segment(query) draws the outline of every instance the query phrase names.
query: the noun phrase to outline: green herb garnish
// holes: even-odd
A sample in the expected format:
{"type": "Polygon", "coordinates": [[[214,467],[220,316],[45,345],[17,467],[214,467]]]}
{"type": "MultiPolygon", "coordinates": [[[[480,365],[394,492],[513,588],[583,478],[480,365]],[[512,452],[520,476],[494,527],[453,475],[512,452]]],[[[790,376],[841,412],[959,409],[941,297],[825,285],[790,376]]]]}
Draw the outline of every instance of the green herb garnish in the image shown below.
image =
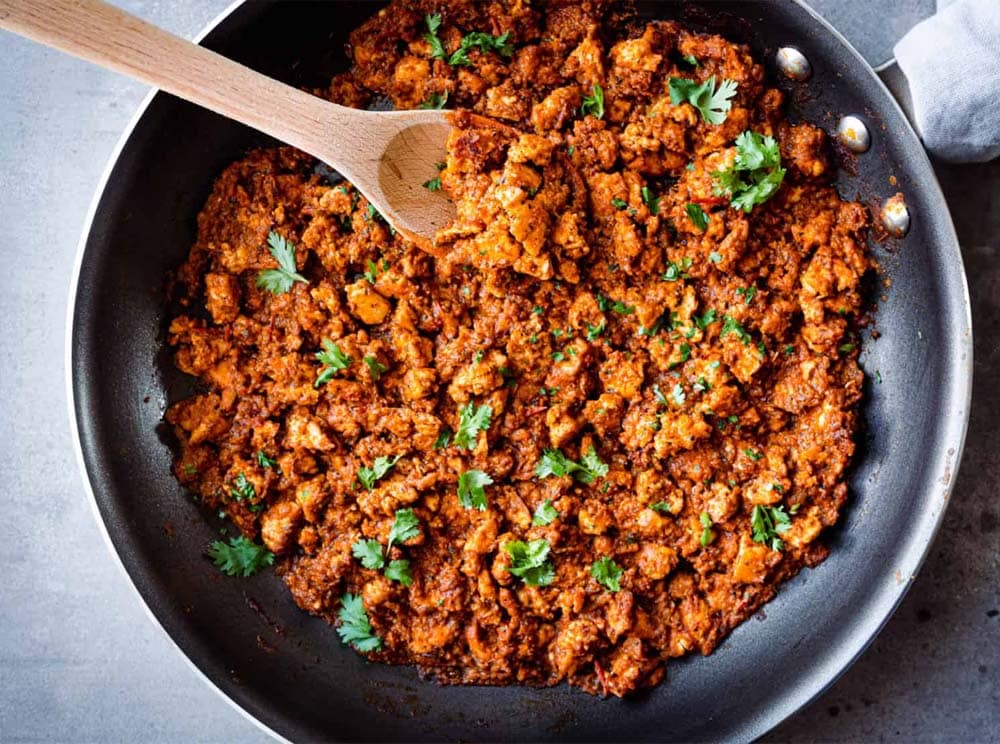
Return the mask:
{"type": "Polygon", "coordinates": [[[753,533],[753,538],[755,542],[767,544],[772,550],[780,551],[784,545],[779,536],[791,528],[791,519],[781,506],[773,507],[769,506],[755,505],[751,515],[751,522],[753,533]]]}
{"type": "Polygon", "coordinates": [[[508,569],[511,574],[520,578],[529,586],[547,586],[555,580],[555,567],[548,558],[550,546],[547,540],[539,539],[526,543],[522,541],[511,541],[504,544],[504,549],[510,558],[508,569]]]}
{"type": "Polygon", "coordinates": [[[460,409],[458,429],[454,437],[454,444],[459,447],[472,450],[477,444],[479,432],[487,430],[490,425],[493,413],[492,408],[488,405],[477,406],[471,401],[460,409]]]}
{"type": "Polygon", "coordinates": [[[592,115],[599,119],[603,119],[604,113],[604,95],[602,87],[595,83],[592,88],[592,94],[588,96],[584,97],[580,110],[581,116],[592,115]]]}
{"type": "Polygon", "coordinates": [[[745,131],[736,138],[737,154],[732,167],[726,170],[713,172],[713,193],[728,196],[732,207],[748,213],[756,206],[765,202],[775,194],[783,181],[785,170],[780,164],[780,151],[777,143],[771,136],[764,136],[751,131],[745,131]]]}
{"type": "Polygon", "coordinates": [[[701,84],[691,79],[673,77],[669,78],[669,90],[672,104],[677,105],[684,102],[688,102],[698,110],[705,121],[714,125],[719,125],[725,121],[732,104],[730,99],[734,97],[738,86],[734,80],[725,79],[716,89],[716,79],[714,75],[701,84]]]}
{"type": "Polygon", "coordinates": [[[561,516],[558,511],[553,505],[551,499],[546,499],[543,503],[538,506],[535,511],[532,520],[532,525],[537,526],[546,526],[561,516]]]}
{"type": "Polygon", "coordinates": [[[216,541],[212,543],[208,551],[208,555],[222,572],[230,576],[240,576],[247,577],[251,576],[264,567],[274,565],[274,555],[262,545],[258,545],[242,535],[230,539],[228,544],[221,541],[216,541]]]}
{"type": "Polygon", "coordinates": [[[590,575],[609,591],[616,592],[620,591],[620,580],[624,573],[623,569],[616,564],[614,560],[604,555],[591,565],[590,575]]]}
{"type": "Polygon", "coordinates": [[[327,339],[323,339],[322,344],[325,350],[315,353],[315,358],[324,365],[313,384],[316,389],[331,380],[337,372],[348,368],[352,362],[351,358],[340,350],[339,346],[327,339]]]}
{"type": "Polygon", "coordinates": [[[341,607],[338,613],[341,624],[336,630],[345,644],[351,645],[360,652],[369,652],[379,650],[381,646],[381,639],[375,635],[364,607],[363,601],[360,595],[348,593],[341,598],[341,607]]]}
{"type": "Polygon", "coordinates": [[[391,458],[384,456],[376,457],[371,468],[365,467],[359,468],[357,475],[359,481],[366,490],[372,490],[375,483],[386,475],[398,461],[402,456],[391,458]]]}
{"type": "Polygon", "coordinates": [[[484,511],[487,507],[487,501],[484,487],[494,483],[493,479],[486,473],[480,470],[473,469],[464,472],[459,476],[457,489],[459,501],[464,508],[484,511]]]}
{"type": "Polygon", "coordinates": [[[266,269],[259,272],[256,281],[256,285],[274,294],[283,294],[289,291],[295,282],[308,283],[307,279],[297,272],[295,257],[295,246],[278,233],[271,230],[268,236],[267,241],[270,253],[280,266],[276,269],[266,269]]]}

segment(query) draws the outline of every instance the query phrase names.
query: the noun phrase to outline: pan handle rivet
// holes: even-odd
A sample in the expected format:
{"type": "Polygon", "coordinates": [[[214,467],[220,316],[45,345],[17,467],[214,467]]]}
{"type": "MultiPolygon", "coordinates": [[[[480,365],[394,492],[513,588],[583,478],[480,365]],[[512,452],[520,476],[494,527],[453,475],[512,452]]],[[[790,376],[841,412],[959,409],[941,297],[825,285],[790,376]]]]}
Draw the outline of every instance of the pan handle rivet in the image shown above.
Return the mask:
{"type": "Polygon", "coordinates": [[[855,115],[848,115],[841,118],[837,127],[837,136],[847,149],[855,153],[862,153],[867,151],[871,145],[870,133],[864,121],[855,115]]]}
{"type": "Polygon", "coordinates": [[[810,62],[800,50],[794,47],[787,46],[779,49],[776,55],[776,62],[779,69],[786,77],[793,81],[800,82],[807,80],[811,75],[812,71],[810,62]]]}
{"type": "Polygon", "coordinates": [[[908,232],[910,225],[910,214],[902,193],[898,193],[884,201],[881,213],[882,222],[889,234],[897,238],[902,238],[908,232]]]}

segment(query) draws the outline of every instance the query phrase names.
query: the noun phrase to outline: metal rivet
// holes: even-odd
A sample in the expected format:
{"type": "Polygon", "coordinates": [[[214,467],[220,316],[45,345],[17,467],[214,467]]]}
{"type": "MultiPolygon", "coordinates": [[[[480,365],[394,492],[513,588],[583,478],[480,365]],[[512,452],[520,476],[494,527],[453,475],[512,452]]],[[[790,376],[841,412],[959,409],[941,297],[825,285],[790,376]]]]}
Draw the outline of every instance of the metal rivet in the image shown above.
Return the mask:
{"type": "Polygon", "coordinates": [[[801,51],[794,47],[789,46],[780,48],[777,53],[776,58],[777,65],[780,71],[788,78],[794,81],[801,82],[807,80],[810,76],[812,72],[811,65],[809,61],[801,51]]]}
{"type": "Polygon", "coordinates": [[[902,194],[898,193],[885,201],[881,211],[882,222],[887,231],[894,237],[900,238],[906,235],[910,226],[910,214],[902,194]]]}
{"type": "Polygon", "coordinates": [[[837,127],[837,135],[841,142],[851,151],[857,153],[867,152],[871,145],[871,139],[869,131],[865,123],[858,116],[849,115],[842,117],[837,127]]]}

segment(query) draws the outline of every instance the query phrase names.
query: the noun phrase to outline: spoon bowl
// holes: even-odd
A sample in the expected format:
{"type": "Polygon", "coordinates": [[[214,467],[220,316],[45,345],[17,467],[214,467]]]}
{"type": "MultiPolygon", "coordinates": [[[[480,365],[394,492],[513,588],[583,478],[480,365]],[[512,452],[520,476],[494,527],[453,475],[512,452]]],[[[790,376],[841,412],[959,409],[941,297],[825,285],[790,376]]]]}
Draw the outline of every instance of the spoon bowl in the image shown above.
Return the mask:
{"type": "Polygon", "coordinates": [[[423,185],[436,177],[450,131],[449,112],[434,110],[374,112],[343,107],[279,82],[191,42],[171,34],[100,0],[0,0],[0,27],[52,47],[135,78],[259,130],[324,161],[354,184],[390,225],[421,248],[434,254],[434,234],[454,218],[455,208],[442,194],[433,193],[423,185]]]}

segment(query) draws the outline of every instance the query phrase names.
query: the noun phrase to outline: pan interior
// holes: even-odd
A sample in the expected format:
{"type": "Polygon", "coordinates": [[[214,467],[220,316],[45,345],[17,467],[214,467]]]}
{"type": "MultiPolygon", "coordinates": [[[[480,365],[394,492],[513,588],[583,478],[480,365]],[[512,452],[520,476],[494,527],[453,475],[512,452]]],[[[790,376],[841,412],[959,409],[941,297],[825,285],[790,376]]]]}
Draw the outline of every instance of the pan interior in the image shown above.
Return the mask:
{"type": "MultiPolygon", "coordinates": [[[[171,442],[161,420],[167,403],[187,393],[189,382],[176,372],[164,350],[165,278],[185,257],[195,234],[195,217],[220,170],[252,146],[269,143],[262,135],[164,94],[156,95],[130,134],[106,184],[86,240],[75,301],[71,344],[74,408],[86,470],[107,531],[145,602],[181,648],[218,687],[268,727],[291,739],[573,739],[753,739],[794,711],[833,680],[865,646],[894,608],[936,529],[961,452],[971,371],[971,339],[961,260],[943,199],[919,143],[868,69],[808,11],[796,4],[758,1],[693,6],[674,2],[638,3],[644,16],[683,20],[751,44],[763,61],[791,42],[812,60],[815,75],[805,86],[786,85],[793,114],[832,130],[840,113],[867,117],[875,134],[873,149],[841,172],[841,194],[874,204],[900,189],[915,218],[906,240],[873,246],[891,285],[877,311],[878,341],[867,340],[862,361],[868,373],[865,427],[844,522],[827,539],[833,551],[826,563],[795,578],[759,616],[738,628],[712,656],[670,663],[667,683],[636,698],[599,701],[566,686],[551,689],[444,687],[420,680],[413,669],[373,665],[341,646],[332,629],[296,608],[283,584],[269,573],[243,580],[224,578],[202,556],[216,531],[170,474],[171,442]]],[[[206,45],[287,83],[322,87],[345,63],[346,34],[380,7],[372,2],[246,4],[238,7],[205,38],[206,45]]]]}

